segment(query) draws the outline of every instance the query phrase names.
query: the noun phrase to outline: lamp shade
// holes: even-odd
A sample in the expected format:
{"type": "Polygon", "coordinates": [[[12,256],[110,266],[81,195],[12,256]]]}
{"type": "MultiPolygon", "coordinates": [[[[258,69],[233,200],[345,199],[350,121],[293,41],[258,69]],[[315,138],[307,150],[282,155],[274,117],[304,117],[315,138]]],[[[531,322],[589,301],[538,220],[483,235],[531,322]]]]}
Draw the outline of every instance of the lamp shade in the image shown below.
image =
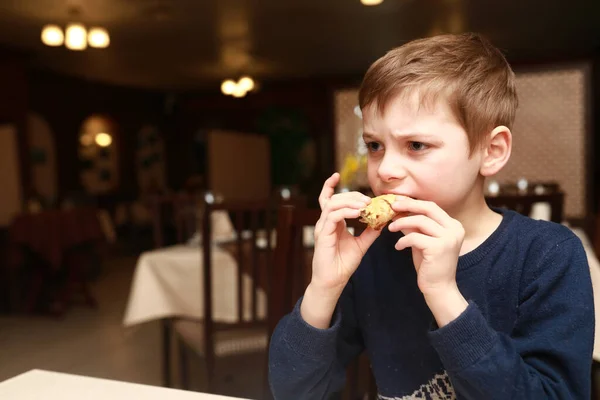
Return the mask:
{"type": "Polygon", "coordinates": [[[109,46],[110,42],[110,37],[106,29],[97,27],[94,27],[89,30],[87,38],[88,38],[88,43],[90,47],[99,48],[105,48],[109,46]]]}
{"type": "Polygon", "coordinates": [[[110,134],[106,133],[98,133],[95,137],[95,141],[98,146],[103,147],[107,147],[111,145],[112,143],[112,138],[110,134]]]}
{"type": "Polygon", "coordinates": [[[42,29],[41,38],[43,43],[48,46],[61,46],[64,42],[64,35],[62,30],[59,26],[55,25],[47,25],[42,29]]]}
{"type": "Polygon", "coordinates": [[[222,82],[221,89],[222,93],[226,95],[233,95],[237,87],[236,83],[233,80],[229,79],[222,82]]]}
{"type": "Polygon", "coordinates": [[[245,96],[246,94],[246,90],[238,84],[232,94],[233,97],[240,98],[245,96]]]}
{"type": "Polygon", "coordinates": [[[83,50],[87,48],[87,33],[85,27],[81,24],[75,23],[67,25],[66,31],[65,46],[72,50],[83,50]]]}
{"type": "Polygon", "coordinates": [[[247,76],[244,76],[238,81],[238,85],[245,91],[251,91],[255,88],[255,83],[253,79],[247,76]]]}

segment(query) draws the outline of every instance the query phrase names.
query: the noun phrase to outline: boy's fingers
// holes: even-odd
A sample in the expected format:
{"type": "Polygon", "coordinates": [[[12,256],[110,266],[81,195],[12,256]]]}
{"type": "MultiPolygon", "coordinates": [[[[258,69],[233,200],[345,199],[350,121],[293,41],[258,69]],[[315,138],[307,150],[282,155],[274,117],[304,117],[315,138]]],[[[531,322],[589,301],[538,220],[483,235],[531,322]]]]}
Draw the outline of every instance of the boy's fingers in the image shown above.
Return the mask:
{"type": "Polygon", "coordinates": [[[325,206],[329,200],[333,195],[335,191],[335,187],[339,181],[339,173],[336,172],[326,180],[324,184],[321,192],[319,198],[319,202],[321,210],[324,210],[325,206]]]}
{"type": "Polygon", "coordinates": [[[434,220],[424,215],[413,215],[399,218],[390,224],[388,228],[391,232],[403,231],[405,234],[407,230],[417,230],[424,234],[434,237],[442,237],[444,234],[444,228],[434,220]]]}
{"type": "Polygon", "coordinates": [[[427,216],[445,228],[449,228],[453,227],[452,218],[442,209],[435,203],[430,201],[417,200],[408,198],[400,198],[392,204],[392,209],[397,212],[414,214],[427,216]]]}
{"type": "Polygon", "coordinates": [[[365,255],[368,249],[381,234],[382,230],[376,230],[368,226],[357,238],[357,243],[363,255],[365,255]]]}
{"type": "Polygon", "coordinates": [[[347,193],[335,195],[327,202],[326,206],[322,212],[331,212],[343,208],[363,208],[370,202],[369,198],[357,192],[353,193],[347,193]]]}
{"type": "Polygon", "coordinates": [[[352,209],[344,208],[334,211],[330,212],[325,219],[322,225],[322,229],[319,235],[331,235],[337,230],[338,224],[347,218],[350,219],[359,217],[359,209],[352,209]]]}
{"type": "Polygon", "coordinates": [[[421,233],[413,232],[399,239],[395,245],[395,249],[399,251],[411,247],[413,247],[419,250],[424,250],[431,247],[435,244],[436,239],[421,233]]]}
{"type": "Polygon", "coordinates": [[[370,198],[359,192],[346,192],[348,193],[335,194],[327,201],[323,209],[319,220],[315,226],[315,234],[318,236],[322,234],[330,234],[332,229],[328,229],[327,232],[323,232],[326,225],[332,219],[331,214],[335,213],[333,217],[336,225],[346,218],[358,218],[360,215],[360,210],[366,206],[370,202],[370,198]],[[345,210],[350,213],[345,213],[343,218],[339,218],[339,211],[343,211],[345,210]]]}

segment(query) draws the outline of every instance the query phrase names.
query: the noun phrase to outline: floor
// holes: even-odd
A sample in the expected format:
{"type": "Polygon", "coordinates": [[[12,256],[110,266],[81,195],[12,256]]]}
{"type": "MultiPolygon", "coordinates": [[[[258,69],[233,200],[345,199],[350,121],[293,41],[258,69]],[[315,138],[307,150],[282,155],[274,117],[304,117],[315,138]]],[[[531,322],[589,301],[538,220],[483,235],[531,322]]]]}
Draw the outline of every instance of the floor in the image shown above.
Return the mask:
{"type": "MultiPolygon", "coordinates": [[[[126,329],[121,324],[136,260],[136,256],[114,256],[104,261],[103,275],[92,287],[100,307],[94,310],[82,305],[73,306],[61,319],[43,316],[27,317],[0,317],[0,346],[2,353],[0,360],[0,381],[35,368],[152,385],[161,385],[160,356],[160,326],[157,321],[126,329]]],[[[253,399],[262,399],[262,369],[257,367],[264,361],[264,353],[239,358],[222,360],[217,367],[217,391],[222,394],[253,399]]],[[[200,360],[192,360],[192,384],[194,389],[201,390],[204,382],[200,360]]]]}

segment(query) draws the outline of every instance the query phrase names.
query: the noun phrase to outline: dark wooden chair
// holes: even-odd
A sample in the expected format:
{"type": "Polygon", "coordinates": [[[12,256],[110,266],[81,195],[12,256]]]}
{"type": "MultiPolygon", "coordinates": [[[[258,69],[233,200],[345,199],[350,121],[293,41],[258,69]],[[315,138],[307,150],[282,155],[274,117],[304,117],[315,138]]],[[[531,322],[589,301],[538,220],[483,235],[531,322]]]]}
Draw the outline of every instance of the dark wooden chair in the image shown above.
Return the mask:
{"type": "Polygon", "coordinates": [[[197,231],[199,214],[198,211],[202,206],[203,201],[201,197],[184,193],[164,195],[157,195],[150,200],[149,206],[151,210],[153,229],[153,242],[154,248],[160,248],[170,244],[183,243],[189,239],[197,231]]]}
{"type": "MultiPolygon", "coordinates": [[[[320,216],[320,210],[286,205],[279,208],[277,220],[277,243],[274,253],[274,268],[271,277],[272,281],[269,296],[269,339],[281,318],[292,310],[295,304],[303,293],[310,280],[313,250],[312,246],[304,244],[305,229],[312,229],[320,216]]],[[[349,366],[347,373],[347,384],[342,397],[350,400],[363,399],[365,394],[369,394],[369,399],[376,399],[376,388],[366,356],[364,355],[355,362],[349,366]]],[[[365,226],[357,220],[347,220],[348,227],[354,228],[356,234],[361,233],[365,226]]]]}
{"type": "Polygon", "coordinates": [[[185,389],[189,389],[189,355],[194,354],[202,360],[206,368],[206,386],[203,391],[214,392],[216,387],[215,376],[215,368],[218,358],[251,353],[265,354],[268,340],[267,331],[267,303],[266,296],[261,311],[259,293],[267,295],[272,256],[271,234],[273,223],[272,208],[270,202],[249,202],[214,204],[202,203],[201,218],[203,274],[203,285],[202,289],[204,316],[203,320],[195,320],[179,318],[172,321],[172,328],[177,343],[181,386],[185,389]],[[214,321],[213,301],[215,293],[212,284],[212,269],[220,267],[214,263],[213,252],[217,246],[231,254],[235,258],[237,265],[235,280],[237,288],[234,295],[237,296],[236,321],[228,323],[214,321]],[[232,241],[218,244],[214,242],[212,214],[218,211],[225,212],[232,217],[235,234],[232,241]],[[251,277],[250,294],[247,293],[248,286],[244,281],[251,277]]]}
{"type": "MultiPolygon", "coordinates": [[[[157,249],[168,245],[187,242],[197,230],[199,216],[198,211],[201,207],[202,201],[201,197],[183,193],[178,194],[156,195],[150,199],[148,205],[150,209],[152,221],[153,247],[157,249]]],[[[173,319],[163,319],[161,323],[162,347],[162,365],[161,365],[163,385],[167,387],[173,387],[172,378],[172,337],[173,319]]]]}
{"type": "Polygon", "coordinates": [[[538,194],[529,192],[524,194],[514,193],[502,193],[496,196],[486,196],[487,204],[493,207],[504,208],[514,210],[524,215],[530,216],[533,206],[537,203],[549,203],[551,210],[550,220],[559,223],[563,223],[564,211],[564,193],[558,190],[546,193],[538,194]]]}

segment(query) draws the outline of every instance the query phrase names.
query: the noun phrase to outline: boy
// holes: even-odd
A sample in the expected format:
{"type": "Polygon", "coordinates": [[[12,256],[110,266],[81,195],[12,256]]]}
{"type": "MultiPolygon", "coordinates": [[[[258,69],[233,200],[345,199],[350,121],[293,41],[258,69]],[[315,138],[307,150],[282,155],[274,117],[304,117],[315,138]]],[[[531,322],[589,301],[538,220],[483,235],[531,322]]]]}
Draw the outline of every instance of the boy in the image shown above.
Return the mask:
{"type": "Polygon", "coordinates": [[[488,208],[484,198],[484,179],[497,173],[508,161],[511,150],[511,130],[517,104],[514,74],[502,54],[478,34],[460,34],[415,40],[389,52],[370,67],[360,88],[359,101],[363,113],[364,137],[368,150],[368,180],[375,195],[399,194],[392,208],[402,214],[380,232],[368,228],[357,238],[346,232],[344,219],[356,218],[369,199],[357,192],[333,194],[340,177],[336,173],[326,181],[319,199],[322,214],[315,228],[315,246],[311,282],[293,312],[281,321],[272,337],[269,366],[271,387],[276,399],[326,399],[344,386],[346,365],[364,350],[368,353],[381,399],[589,399],[594,325],[592,290],[586,256],[581,244],[570,230],[558,224],[533,220],[511,211],[488,208]]]}

